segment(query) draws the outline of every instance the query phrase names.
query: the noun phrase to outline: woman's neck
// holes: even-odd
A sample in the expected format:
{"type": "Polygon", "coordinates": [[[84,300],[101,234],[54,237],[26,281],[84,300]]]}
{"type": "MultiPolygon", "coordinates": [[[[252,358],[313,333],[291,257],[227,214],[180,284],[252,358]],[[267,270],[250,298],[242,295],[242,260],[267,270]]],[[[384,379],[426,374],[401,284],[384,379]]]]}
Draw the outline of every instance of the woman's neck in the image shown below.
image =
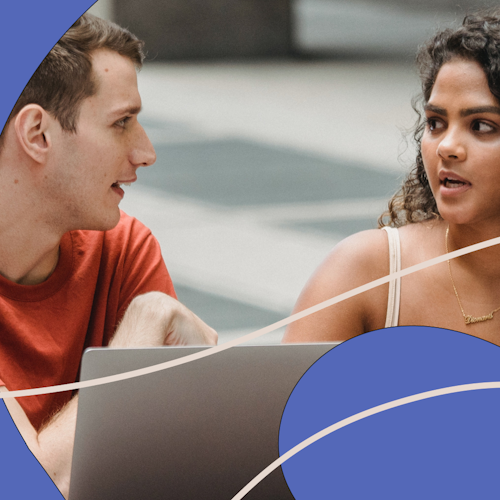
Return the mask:
{"type": "MultiPolygon", "coordinates": [[[[469,225],[458,225],[444,221],[445,236],[447,227],[449,228],[447,239],[448,251],[452,251],[495,238],[500,237],[500,221],[496,222],[484,222],[479,224],[469,225]]],[[[456,260],[457,264],[472,271],[477,275],[478,279],[483,278],[497,279],[500,278],[500,245],[495,245],[490,247],[464,255],[456,260]]]]}

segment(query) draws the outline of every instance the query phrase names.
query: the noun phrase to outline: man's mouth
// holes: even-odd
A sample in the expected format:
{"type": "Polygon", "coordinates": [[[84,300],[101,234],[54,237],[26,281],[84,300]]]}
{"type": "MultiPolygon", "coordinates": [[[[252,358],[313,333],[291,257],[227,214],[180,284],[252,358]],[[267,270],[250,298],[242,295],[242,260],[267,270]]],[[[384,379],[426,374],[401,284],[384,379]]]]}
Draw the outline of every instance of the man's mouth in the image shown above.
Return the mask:
{"type": "Polygon", "coordinates": [[[121,185],[125,186],[129,186],[133,183],[131,182],[121,182],[117,181],[112,184],[111,187],[115,187],[119,188],[121,185]]]}

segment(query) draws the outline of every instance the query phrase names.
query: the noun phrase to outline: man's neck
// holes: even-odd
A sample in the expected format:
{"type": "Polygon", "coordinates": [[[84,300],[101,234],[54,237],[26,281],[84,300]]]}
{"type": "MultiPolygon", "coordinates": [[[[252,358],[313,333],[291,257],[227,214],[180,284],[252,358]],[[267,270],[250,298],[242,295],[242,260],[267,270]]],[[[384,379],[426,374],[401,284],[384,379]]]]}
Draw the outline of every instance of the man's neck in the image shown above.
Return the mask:
{"type": "MultiPolygon", "coordinates": [[[[15,283],[26,285],[34,285],[44,282],[54,271],[58,263],[60,242],[65,230],[55,225],[47,215],[47,204],[39,185],[44,174],[41,166],[30,161],[15,141],[10,140],[10,148],[4,147],[1,152],[0,159],[0,212],[2,216],[0,220],[0,275],[15,283]]],[[[13,133],[12,124],[8,132],[13,133]]]]}
{"type": "Polygon", "coordinates": [[[24,213],[24,216],[12,217],[17,224],[7,218],[0,222],[0,274],[8,280],[19,284],[30,285],[42,283],[55,271],[59,258],[59,247],[62,234],[57,234],[39,220],[29,220],[30,216],[29,211],[24,213]]]}
{"type": "Polygon", "coordinates": [[[10,265],[6,262],[0,265],[0,274],[10,281],[24,285],[33,285],[41,283],[48,279],[57,266],[59,258],[59,245],[38,257],[32,254],[29,259],[19,259],[15,262],[11,262],[10,265]]]}

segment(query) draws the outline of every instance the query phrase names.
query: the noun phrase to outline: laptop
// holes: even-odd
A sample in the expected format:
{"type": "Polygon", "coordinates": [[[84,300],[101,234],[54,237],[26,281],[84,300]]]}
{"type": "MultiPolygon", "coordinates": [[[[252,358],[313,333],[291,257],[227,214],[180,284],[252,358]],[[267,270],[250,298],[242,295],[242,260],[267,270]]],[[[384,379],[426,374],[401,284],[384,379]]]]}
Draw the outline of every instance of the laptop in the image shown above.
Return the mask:
{"type": "MultiPolygon", "coordinates": [[[[230,500],[259,473],[279,457],[278,440],[281,417],[290,394],[301,377],[313,363],[337,344],[238,346],[192,362],[143,376],[80,390],[69,500],[73,500],[202,499],[230,500]]],[[[93,348],[86,351],[82,359],[81,380],[88,380],[158,364],[206,349],[201,347],[164,347],[160,348],[128,349],[93,348]]],[[[245,500],[265,499],[293,500],[280,466],[247,494],[245,500]]]]}

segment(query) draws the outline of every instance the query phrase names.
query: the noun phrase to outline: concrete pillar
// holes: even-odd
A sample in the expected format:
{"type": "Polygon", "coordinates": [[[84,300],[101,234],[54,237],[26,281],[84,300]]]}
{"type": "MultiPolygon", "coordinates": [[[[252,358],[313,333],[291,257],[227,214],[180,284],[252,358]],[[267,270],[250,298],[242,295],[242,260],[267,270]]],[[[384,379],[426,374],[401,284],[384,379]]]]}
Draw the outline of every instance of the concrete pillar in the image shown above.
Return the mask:
{"type": "Polygon", "coordinates": [[[114,20],[119,24],[128,28],[146,43],[148,59],[165,60],[285,56],[291,54],[291,0],[114,0],[114,20]]]}
{"type": "Polygon", "coordinates": [[[87,11],[93,14],[107,20],[114,21],[114,0],[99,0],[94,3],[92,7],[87,11]]]}

